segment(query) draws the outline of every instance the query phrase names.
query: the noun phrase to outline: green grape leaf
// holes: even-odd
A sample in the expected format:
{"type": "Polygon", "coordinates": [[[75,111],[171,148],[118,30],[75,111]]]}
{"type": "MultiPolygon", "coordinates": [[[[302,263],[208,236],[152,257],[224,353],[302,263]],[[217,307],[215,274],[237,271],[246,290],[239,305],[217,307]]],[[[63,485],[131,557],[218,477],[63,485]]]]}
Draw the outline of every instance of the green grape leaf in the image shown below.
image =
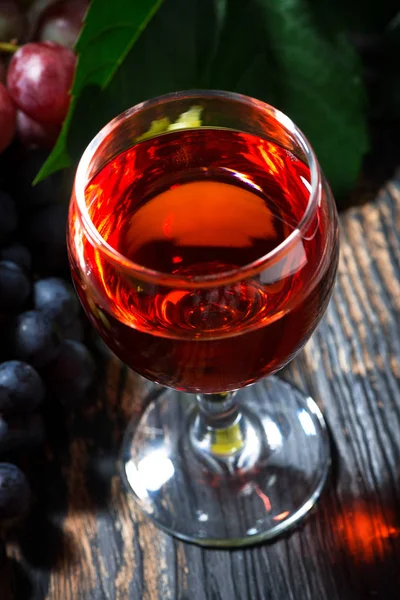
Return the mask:
{"type": "Polygon", "coordinates": [[[301,127],[312,143],[335,192],[344,194],[354,183],[368,144],[364,103],[364,90],[358,56],[346,40],[337,18],[330,19],[325,10],[323,23],[311,0],[165,0],[160,7],[160,2],[113,1],[103,23],[108,22],[105,34],[96,23],[97,13],[107,0],[95,0],[89,11],[86,25],[77,46],[79,59],[71,107],[58,142],[39,175],[39,179],[64,166],[77,162],[90,139],[113,117],[136,103],[160,94],[187,89],[200,88],[224,89],[248,94],[275,105],[286,113],[301,127]],[[123,20],[136,25],[129,28],[130,35],[116,42],[111,33],[123,20]],[[124,18],[120,11],[123,4],[125,8],[124,18]],[[99,48],[91,48],[92,39],[99,48]]]}
{"type": "Polygon", "coordinates": [[[245,15],[240,1],[232,0],[229,4],[230,13],[226,19],[219,50],[215,57],[210,79],[210,87],[222,84],[225,88],[253,95],[276,106],[288,115],[304,132],[309,139],[332,186],[337,194],[345,193],[355,182],[360,169],[363,156],[368,147],[368,141],[365,111],[365,93],[361,76],[362,70],[358,56],[332,17],[329,36],[307,0],[250,0],[246,5],[245,15]],[[242,15],[244,19],[239,43],[233,43],[239,31],[235,25],[242,15]]]}
{"type": "MultiPolygon", "coordinates": [[[[57,170],[70,166],[71,160],[68,148],[68,135],[73,119],[76,108],[77,101],[83,94],[86,99],[90,98],[92,106],[96,101],[96,92],[107,87],[131,48],[161,4],[162,0],[111,0],[93,0],[85,19],[81,34],[76,45],[78,57],[76,72],[71,92],[72,97],[69,112],[63,124],[62,130],[53,151],[36,178],[36,183],[57,170]]],[[[100,118],[103,111],[99,110],[100,118]]]]}

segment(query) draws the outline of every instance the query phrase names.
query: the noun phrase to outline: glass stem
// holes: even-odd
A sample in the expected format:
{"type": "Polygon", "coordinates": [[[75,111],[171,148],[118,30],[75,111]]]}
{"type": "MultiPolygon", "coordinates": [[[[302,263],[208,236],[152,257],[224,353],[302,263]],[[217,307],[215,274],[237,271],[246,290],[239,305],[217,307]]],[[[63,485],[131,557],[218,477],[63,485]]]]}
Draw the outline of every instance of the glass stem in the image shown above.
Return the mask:
{"type": "Polygon", "coordinates": [[[196,396],[198,409],[192,424],[191,437],[194,447],[202,454],[210,457],[223,459],[231,457],[238,454],[243,449],[245,441],[245,432],[243,416],[235,398],[236,392],[225,392],[227,393],[205,394],[200,394],[196,396]]]}

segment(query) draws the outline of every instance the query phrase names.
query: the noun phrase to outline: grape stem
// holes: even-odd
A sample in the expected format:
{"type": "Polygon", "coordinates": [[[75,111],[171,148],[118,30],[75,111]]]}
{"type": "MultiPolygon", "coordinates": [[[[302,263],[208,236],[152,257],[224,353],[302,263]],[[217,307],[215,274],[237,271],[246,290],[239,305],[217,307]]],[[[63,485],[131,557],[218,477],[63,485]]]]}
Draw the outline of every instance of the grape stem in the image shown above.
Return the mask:
{"type": "Polygon", "coordinates": [[[4,52],[13,54],[14,53],[21,47],[17,44],[5,42],[0,42],[0,52],[4,52]]]}

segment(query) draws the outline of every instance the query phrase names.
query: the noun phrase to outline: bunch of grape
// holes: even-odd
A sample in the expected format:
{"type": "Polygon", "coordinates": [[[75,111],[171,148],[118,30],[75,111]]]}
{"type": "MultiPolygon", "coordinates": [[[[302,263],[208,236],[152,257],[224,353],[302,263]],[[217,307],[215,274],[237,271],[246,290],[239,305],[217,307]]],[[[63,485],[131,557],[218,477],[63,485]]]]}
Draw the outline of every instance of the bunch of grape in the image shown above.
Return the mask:
{"type": "MultiPolygon", "coordinates": [[[[44,437],[43,423],[38,410],[47,396],[49,401],[81,398],[92,382],[95,369],[92,355],[83,343],[85,327],[78,300],[70,282],[59,276],[41,276],[35,269],[35,246],[28,241],[29,247],[18,239],[18,225],[19,217],[16,203],[6,191],[0,190],[0,384],[0,456],[41,443],[44,437]]],[[[9,483],[2,484],[2,468],[9,474],[12,466],[0,464],[0,518],[8,518],[10,494],[14,493],[9,483]]],[[[49,204],[37,214],[39,221],[58,206],[49,204]]],[[[20,511],[20,505],[13,503],[14,511],[20,511]]]]}
{"type": "MultiPolygon", "coordinates": [[[[75,67],[75,55],[71,48],[78,34],[88,2],[80,0],[38,0],[31,5],[28,13],[23,13],[17,0],[1,0],[0,5],[0,81],[0,168],[0,460],[18,458],[22,450],[30,449],[44,441],[45,433],[40,409],[46,402],[65,401],[82,397],[93,381],[95,368],[91,353],[84,344],[85,322],[78,301],[68,277],[65,233],[71,180],[58,173],[33,188],[32,181],[46,158],[48,152],[36,147],[52,147],[68,110],[70,89],[75,67]],[[6,64],[4,50],[11,50],[6,64]]],[[[0,526],[26,514],[30,504],[30,487],[24,474],[13,462],[0,462],[0,526]]]]}
{"type": "Polygon", "coordinates": [[[83,18],[88,6],[88,0],[36,0],[27,15],[22,12],[17,0],[1,0],[0,5],[0,51],[2,58],[0,65],[0,154],[10,145],[16,135],[25,145],[51,148],[55,143],[68,110],[70,100],[69,91],[73,80],[76,58],[72,48],[79,33],[83,18]],[[11,53],[11,58],[7,61],[7,53],[11,53]]]}

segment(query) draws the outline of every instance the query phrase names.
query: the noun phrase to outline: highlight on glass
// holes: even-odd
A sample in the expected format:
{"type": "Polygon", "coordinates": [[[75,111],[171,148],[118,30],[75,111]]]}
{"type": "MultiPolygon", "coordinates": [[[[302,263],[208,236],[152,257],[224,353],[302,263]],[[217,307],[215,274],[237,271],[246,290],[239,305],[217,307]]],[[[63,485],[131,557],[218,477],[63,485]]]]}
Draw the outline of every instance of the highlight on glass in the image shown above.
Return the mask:
{"type": "Polygon", "coordinates": [[[167,95],[140,104],[113,119],[90,143],[79,164],[70,206],[68,240],[70,264],[75,287],[90,320],[110,349],[133,370],[158,384],[135,421],[128,425],[121,454],[121,472],[141,509],[162,528],[183,539],[209,546],[240,546],[271,538],[293,526],[311,509],[320,494],[329,469],[329,444],[325,421],[314,401],[272,374],[288,363],[302,348],[323,316],[332,292],[338,261],[338,224],[334,200],[307,139],[288,117],[269,105],[242,95],[216,91],[191,91],[167,95]]]}

